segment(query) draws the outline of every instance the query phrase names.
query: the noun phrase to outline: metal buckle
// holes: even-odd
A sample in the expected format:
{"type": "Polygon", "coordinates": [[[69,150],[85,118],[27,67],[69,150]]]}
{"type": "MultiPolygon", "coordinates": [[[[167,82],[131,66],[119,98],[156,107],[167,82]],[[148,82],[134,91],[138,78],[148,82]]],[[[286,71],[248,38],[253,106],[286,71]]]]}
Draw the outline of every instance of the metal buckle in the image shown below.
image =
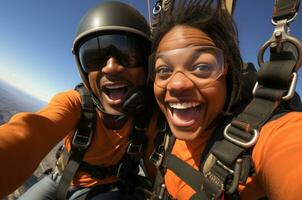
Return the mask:
{"type": "Polygon", "coordinates": [[[249,141],[248,142],[244,142],[240,141],[235,138],[233,138],[229,135],[228,134],[228,129],[231,125],[231,123],[227,125],[224,130],[224,136],[225,138],[233,143],[238,145],[239,146],[246,148],[248,148],[252,146],[257,142],[259,135],[259,134],[258,130],[254,129],[252,130],[253,134],[253,138],[249,141]]]}
{"type": "Polygon", "coordinates": [[[160,3],[162,2],[158,1],[157,1],[152,11],[153,15],[157,15],[161,10],[162,8],[160,3]]]}
{"type": "Polygon", "coordinates": [[[205,174],[205,181],[201,186],[201,190],[205,192],[208,197],[209,195],[210,199],[215,200],[220,199],[222,194],[224,191],[224,183],[220,180],[218,176],[217,176],[213,173],[210,170],[209,172],[205,174]]]}
{"type": "Polygon", "coordinates": [[[89,136],[85,136],[81,135],[78,134],[78,130],[76,130],[74,134],[73,141],[72,139],[72,144],[73,146],[85,149],[88,148],[88,147],[91,143],[92,137],[92,133],[89,134],[89,136]]]}
{"type": "Polygon", "coordinates": [[[202,185],[201,188],[204,191],[209,195],[211,196],[211,199],[220,199],[221,196],[224,191],[228,194],[231,194],[235,192],[237,188],[239,183],[243,160],[239,157],[236,161],[234,170],[230,169],[221,162],[217,160],[216,163],[231,174],[233,175],[233,178],[231,183],[228,189],[225,189],[225,186],[221,179],[216,175],[210,171],[209,171],[205,174],[206,180],[205,184],[202,185]],[[214,186],[216,186],[216,188],[214,191],[214,186]],[[204,187],[209,186],[206,188],[204,187]]]}
{"type": "MultiPolygon", "coordinates": [[[[293,75],[290,86],[289,87],[288,91],[286,95],[281,98],[284,100],[288,100],[292,98],[294,96],[295,92],[296,84],[297,86],[298,74],[295,72],[293,72],[292,77],[293,75]]],[[[253,89],[253,94],[254,96],[259,86],[258,82],[257,81],[253,89]]]]}
{"type": "Polygon", "coordinates": [[[299,71],[297,70],[301,67],[302,61],[302,46],[300,41],[296,38],[288,34],[289,30],[288,24],[293,20],[289,21],[287,19],[281,20],[274,23],[276,26],[272,35],[270,39],[264,43],[262,47],[260,49],[258,55],[258,63],[260,67],[264,62],[263,59],[264,53],[267,47],[273,44],[279,45],[285,42],[288,42],[294,45],[297,50],[298,55],[296,64],[295,65],[295,71],[299,71]]]}
{"type": "Polygon", "coordinates": [[[239,182],[242,169],[242,167],[243,159],[239,158],[236,160],[235,167],[233,173],[233,179],[229,188],[225,191],[227,194],[231,194],[235,192],[238,186],[239,182]]]}
{"type": "Polygon", "coordinates": [[[136,145],[131,142],[130,142],[127,149],[127,154],[132,155],[139,154],[141,153],[142,145],[143,144],[140,144],[136,145]]]}
{"type": "Polygon", "coordinates": [[[162,153],[158,153],[158,152],[154,150],[150,156],[149,159],[156,167],[157,168],[161,165],[163,160],[164,154],[162,153]]]}
{"type": "Polygon", "coordinates": [[[122,172],[122,168],[124,164],[123,163],[122,161],[118,166],[116,175],[119,179],[123,178],[121,176],[122,172]]]}

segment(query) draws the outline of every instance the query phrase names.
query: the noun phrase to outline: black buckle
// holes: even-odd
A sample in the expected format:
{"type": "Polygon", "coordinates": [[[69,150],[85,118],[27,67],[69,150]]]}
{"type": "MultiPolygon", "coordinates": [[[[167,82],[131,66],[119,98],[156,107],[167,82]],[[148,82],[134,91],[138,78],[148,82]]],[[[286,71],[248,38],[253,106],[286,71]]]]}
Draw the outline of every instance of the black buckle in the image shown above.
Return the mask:
{"type": "Polygon", "coordinates": [[[201,186],[201,190],[205,192],[207,196],[211,197],[209,198],[215,200],[220,199],[224,191],[224,184],[215,174],[210,171],[205,175],[204,183],[201,186]]]}
{"type": "Polygon", "coordinates": [[[215,157],[210,157],[207,159],[211,159],[211,169],[207,170],[207,172],[205,172],[205,181],[202,185],[201,189],[214,199],[219,198],[224,190],[227,194],[231,194],[235,192],[238,186],[240,180],[240,176],[242,171],[243,159],[239,158],[236,160],[234,170],[233,170],[226,166],[220,161],[215,157]],[[230,174],[232,175],[232,179],[228,185],[227,189],[226,186],[222,180],[213,172],[210,170],[213,169],[214,164],[216,164],[226,171],[230,174]]]}
{"type": "Polygon", "coordinates": [[[164,154],[165,153],[158,153],[155,149],[150,156],[149,159],[153,165],[155,165],[157,169],[160,165],[161,165],[163,160],[164,154]]]}
{"type": "Polygon", "coordinates": [[[228,134],[228,130],[231,125],[231,123],[227,125],[224,130],[224,137],[231,142],[241,147],[248,148],[253,146],[257,142],[259,135],[259,134],[258,130],[254,129],[252,130],[253,136],[251,140],[246,142],[241,141],[236,138],[235,138],[228,134]]]}
{"type": "Polygon", "coordinates": [[[134,144],[131,142],[130,142],[127,149],[127,154],[132,155],[137,155],[141,153],[142,148],[142,144],[134,144]]]}
{"type": "Polygon", "coordinates": [[[84,149],[88,148],[89,144],[90,145],[92,138],[92,130],[88,136],[79,134],[79,130],[76,130],[73,137],[72,144],[73,146],[78,147],[84,149]]]}
{"type": "Polygon", "coordinates": [[[106,168],[94,167],[93,167],[91,172],[90,170],[91,177],[93,178],[100,179],[104,179],[106,176],[106,170],[107,172],[106,168]]]}

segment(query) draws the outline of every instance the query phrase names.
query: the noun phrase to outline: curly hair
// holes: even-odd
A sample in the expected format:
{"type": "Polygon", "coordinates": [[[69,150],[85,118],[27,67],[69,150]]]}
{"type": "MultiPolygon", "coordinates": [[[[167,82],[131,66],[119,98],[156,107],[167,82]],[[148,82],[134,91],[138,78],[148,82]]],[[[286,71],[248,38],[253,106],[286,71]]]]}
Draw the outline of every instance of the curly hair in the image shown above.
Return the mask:
{"type": "Polygon", "coordinates": [[[152,48],[152,52],[156,51],[159,44],[164,35],[170,31],[174,27],[178,25],[184,25],[193,27],[203,31],[212,39],[217,47],[223,50],[225,59],[228,64],[229,70],[227,76],[227,100],[224,109],[225,112],[230,112],[233,105],[235,105],[240,99],[240,93],[241,73],[243,64],[239,49],[238,32],[232,17],[226,10],[222,8],[221,0],[180,0],[178,2],[174,1],[171,7],[166,11],[161,11],[157,24],[153,25],[152,35],[153,41],[152,48]]]}

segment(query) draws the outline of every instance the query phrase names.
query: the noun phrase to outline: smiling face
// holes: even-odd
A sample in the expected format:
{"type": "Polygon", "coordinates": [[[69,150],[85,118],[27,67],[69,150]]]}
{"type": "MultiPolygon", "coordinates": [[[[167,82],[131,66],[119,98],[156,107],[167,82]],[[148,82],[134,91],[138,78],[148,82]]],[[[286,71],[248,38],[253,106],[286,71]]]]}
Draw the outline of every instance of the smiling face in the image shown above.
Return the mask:
{"type": "Polygon", "coordinates": [[[141,67],[137,67],[127,68],[122,65],[118,60],[111,56],[107,61],[104,67],[97,71],[89,72],[88,77],[89,83],[92,91],[95,95],[100,101],[106,112],[113,115],[119,115],[123,113],[122,105],[126,98],[130,96],[136,88],[144,86],[145,80],[145,68],[141,67]]]}
{"type": "Polygon", "coordinates": [[[157,54],[168,52],[164,58],[160,56],[155,60],[155,72],[161,74],[170,70],[172,75],[167,78],[163,75],[161,83],[160,79],[154,78],[154,92],[156,99],[168,122],[172,132],[178,139],[189,140],[193,140],[202,134],[216,118],[221,111],[225,103],[226,97],[226,78],[225,80],[226,66],[223,70],[223,64],[221,64],[223,72],[217,75],[217,79],[213,79],[209,84],[203,84],[203,77],[199,74],[205,69],[207,69],[205,74],[208,78],[209,70],[214,70],[210,67],[220,63],[215,59],[217,54],[213,53],[202,53],[192,54],[189,52],[197,52],[190,47],[194,46],[193,49],[197,46],[202,47],[212,47],[216,49],[213,40],[203,32],[198,29],[188,26],[181,26],[179,25],[170,30],[161,40],[157,49],[157,54]],[[176,53],[168,53],[175,51],[176,49],[176,53]],[[187,69],[183,72],[181,69],[187,69]]]}

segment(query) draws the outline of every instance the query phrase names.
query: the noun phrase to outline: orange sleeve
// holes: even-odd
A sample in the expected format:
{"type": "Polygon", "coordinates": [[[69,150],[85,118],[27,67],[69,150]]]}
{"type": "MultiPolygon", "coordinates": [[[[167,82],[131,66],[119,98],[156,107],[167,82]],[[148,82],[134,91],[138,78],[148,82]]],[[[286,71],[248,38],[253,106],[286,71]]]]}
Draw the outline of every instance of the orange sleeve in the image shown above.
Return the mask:
{"type": "Polygon", "coordinates": [[[302,172],[302,113],[292,112],[278,119],[272,121],[268,123],[262,128],[259,139],[253,151],[253,158],[256,170],[256,178],[268,198],[275,200],[294,200],[301,199],[302,180],[301,176],[302,172]]]}
{"type": "Polygon", "coordinates": [[[11,192],[23,183],[34,171],[40,162],[48,152],[74,128],[78,121],[81,113],[80,96],[76,91],[70,90],[70,91],[58,94],[51,100],[47,107],[35,113],[21,113],[17,114],[10,119],[10,121],[0,127],[0,187],[0,199],[11,192]]]}

